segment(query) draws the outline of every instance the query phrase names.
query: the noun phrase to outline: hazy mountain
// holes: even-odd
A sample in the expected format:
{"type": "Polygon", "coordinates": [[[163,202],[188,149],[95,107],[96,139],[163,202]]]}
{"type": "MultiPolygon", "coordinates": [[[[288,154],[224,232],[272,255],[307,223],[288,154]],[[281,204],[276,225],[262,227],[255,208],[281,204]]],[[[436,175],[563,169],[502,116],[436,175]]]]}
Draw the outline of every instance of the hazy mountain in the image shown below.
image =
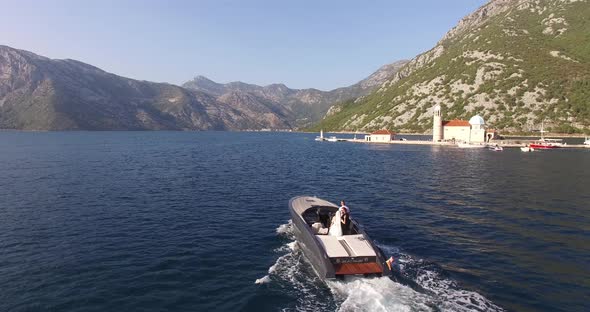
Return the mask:
{"type": "Polygon", "coordinates": [[[73,60],[54,60],[33,53],[0,45],[0,129],[56,130],[207,130],[288,129],[320,119],[333,102],[355,97],[366,92],[385,80],[384,76],[390,76],[400,65],[396,64],[388,65],[366,79],[353,86],[326,92],[313,89],[298,90],[290,89],[280,83],[263,87],[237,82],[220,85],[201,76],[186,84],[186,88],[168,84],[134,80],[112,74],[90,65],[73,60]]]}
{"type": "Polygon", "coordinates": [[[400,61],[385,65],[363,80],[351,86],[336,89],[329,91],[323,91],[315,89],[291,89],[283,84],[274,84],[262,86],[240,82],[232,82],[224,84],[217,83],[203,76],[198,76],[184,84],[183,87],[193,90],[200,91],[214,96],[219,100],[231,106],[241,106],[240,101],[244,99],[249,101],[254,97],[260,101],[265,102],[268,106],[277,108],[290,118],[289,123],[299,127],[309,125],[322,119],[331,106],[336,103],[366,95],[395,74],[408,61],[400,61]],[[230,93],[234,96],[226,96],[230,93]]]}
{"type": "Polygon", "coordinates": [[[269,105],[262,99],[251,98],[243,100],[241,105],[229,105],[206,93],[187,89],[168,84],[134,80],[112,74],[90,65],[73,60],[55,60],[40,56],[33,53],[0,45],[0,128],[8,129],[55,130],[157,130],[161,129],[180,130],[205,130],[209,129],[226,130],[258,129],[265,128],[290,128],[288,111],[269,105]]]}
{"type": "Polygon", "coordinates": [[[432,107],[437,103],[443,107],[446,118],[469,118],[477,113],[485,117],[488,124],[501,129],[517,131],[535,128],[543,121],[555,131],[568,132],[590,130],[590,37],[590,6],[587,0],[492,0],[460,21],[458,25],[448,32],[433,49],[414,58],[379,88],[367,96],[335,106],[330,113],[316,128],[358,130],[371,130],[385,127],[393,129],[411,131],[429,131],[432,124],[432,107]]]}

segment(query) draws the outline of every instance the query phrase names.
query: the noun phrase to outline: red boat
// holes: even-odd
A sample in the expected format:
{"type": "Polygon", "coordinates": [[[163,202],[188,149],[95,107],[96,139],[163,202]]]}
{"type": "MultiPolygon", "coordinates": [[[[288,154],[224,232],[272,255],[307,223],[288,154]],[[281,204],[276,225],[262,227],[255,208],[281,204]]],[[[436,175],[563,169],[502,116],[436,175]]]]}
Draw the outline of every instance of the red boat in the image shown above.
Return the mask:
{"type": "Polygon", "coordinates": [[[562,139],[547,139],[543,138],[537,142],[530,143],[529,146],[530,148],[539,149],[552,149],[559,148],[563,147],[564,143],[563,144],[562,139]]]}

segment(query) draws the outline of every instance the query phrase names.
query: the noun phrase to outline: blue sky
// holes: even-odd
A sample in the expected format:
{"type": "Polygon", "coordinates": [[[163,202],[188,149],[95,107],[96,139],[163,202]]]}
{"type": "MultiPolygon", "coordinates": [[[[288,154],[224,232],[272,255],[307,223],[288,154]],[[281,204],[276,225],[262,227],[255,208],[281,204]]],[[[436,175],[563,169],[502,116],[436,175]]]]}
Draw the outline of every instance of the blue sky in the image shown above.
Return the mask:
{"type": "Polygon", "coordinates": [[[327,90],[352,84],[367,76],[382,65],[401,59],[409,59],[433,47],[440,38],[463,17],[484,4],[487,0],[337,1],[260,1],[200,1],[106,0],[98,1],[53,0],[49,1],[27,0],[0,0],[0,44],[27,50],[52,58],[69,58],[86,62],[116,74],[137,79],[180,84],[197,75],[203,75],[220,82],[239,81],[258,84],[283,83],[292,88],[315,88],[327,90]]]}

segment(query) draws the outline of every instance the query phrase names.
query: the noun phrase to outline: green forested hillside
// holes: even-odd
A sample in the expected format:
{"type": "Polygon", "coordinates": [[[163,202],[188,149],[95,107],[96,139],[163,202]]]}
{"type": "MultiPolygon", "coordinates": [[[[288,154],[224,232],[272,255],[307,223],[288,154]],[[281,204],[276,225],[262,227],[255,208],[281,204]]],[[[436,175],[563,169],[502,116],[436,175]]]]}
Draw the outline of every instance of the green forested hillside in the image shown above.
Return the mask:
{"type": "Polygon", "coordinates": [[[415,58],[393,78],[370,95],[335,105],[323,121],[314,128],[328,130],[371,130],[379,128],[388,128],[400,131],[425,132],[431,129],[432,106],[439,103],[444,109],[445,119],[460,118],[467,119],[475,114],[481,114],[490,126],[508,131],[524,131],[538,128],[543,120],[553,131],[566,132],[590,131],[590,4],[585,0],[493,0],[472,14],[466,17],[431,50],[415,58]]]}

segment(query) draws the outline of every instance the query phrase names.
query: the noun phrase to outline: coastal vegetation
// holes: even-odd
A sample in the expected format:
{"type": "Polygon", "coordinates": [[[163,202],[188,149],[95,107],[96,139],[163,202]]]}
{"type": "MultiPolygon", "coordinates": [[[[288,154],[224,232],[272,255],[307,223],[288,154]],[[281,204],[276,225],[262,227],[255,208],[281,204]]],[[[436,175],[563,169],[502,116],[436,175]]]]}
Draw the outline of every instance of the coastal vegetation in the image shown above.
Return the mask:
{"type": "Polygon", "coordinates": [[[566,133],[588,133],[590,128],[590,25],[587,18],[590,14],[590,7],[586,1],[557,1],[493,1],[466,18],[452,30],[431,50],[417,57],[400,70],[402,74],[406,68],[406,76],[396,75],[370,95],[336,104],[338,113],[327,115],[322,122],[308,130],[359,130],[368,131],[380,128],[411,132],[428,132],[431,127],[432,106],[441,104],[446,119],[466,119],[476,114],[483,116],[490,126],[508,132],[525,132],[536,129],[544,122],[547,130],[566,133]],[[416,66],[422,58],[427,60],[416,66]]]}

